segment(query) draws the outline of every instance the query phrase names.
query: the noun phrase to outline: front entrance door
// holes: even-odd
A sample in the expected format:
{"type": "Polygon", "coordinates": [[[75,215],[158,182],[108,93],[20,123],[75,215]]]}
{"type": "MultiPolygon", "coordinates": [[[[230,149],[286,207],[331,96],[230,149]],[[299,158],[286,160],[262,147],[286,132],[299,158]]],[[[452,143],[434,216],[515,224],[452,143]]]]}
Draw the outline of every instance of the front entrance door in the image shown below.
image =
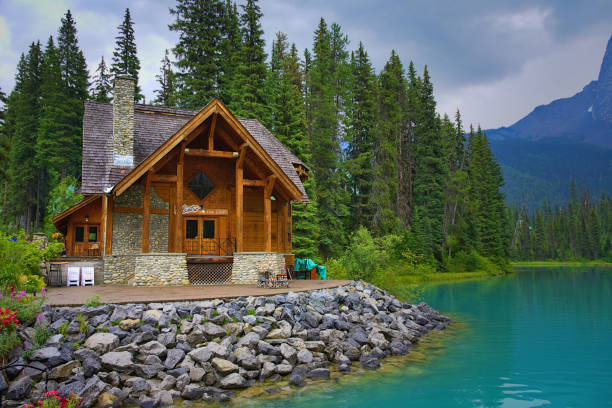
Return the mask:
{"type": "Polygon", "coordinates": [[[185,232],[183,249],[185,253],[192,254],[218,256],[227,256],[233,253],[233,246],[228,244],[232,239],[222,236],[222,228],[225,220],[220,217],[192,217],[184,217],[184,230],[185,232]]]}

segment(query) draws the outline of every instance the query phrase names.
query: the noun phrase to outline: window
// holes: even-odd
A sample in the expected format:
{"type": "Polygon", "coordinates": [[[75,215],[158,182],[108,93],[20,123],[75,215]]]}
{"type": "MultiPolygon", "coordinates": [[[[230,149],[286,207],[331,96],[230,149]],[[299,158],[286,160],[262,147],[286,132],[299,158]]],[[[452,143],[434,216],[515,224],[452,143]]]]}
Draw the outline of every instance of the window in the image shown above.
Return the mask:
{"type": "Polygon", "coordinates": [[[75,242],[84,242],[84,227],[82,226],[77,226],[75,230],[75,242]]]}
{"type": "Polygon", "coordinates": [[[291,244],[291,223],[287,223],[287,243],[291,244]]]}
{"type": "Polygon", "coordinates": [[[88,231],[88,242],[96,242],[98,241],[97,237],[98,233],[98,228],[94,226],[90,226],[88,231]]]}
{"type": "Polygon", "coordinates": [[[187,185],[190,190],[201,200],[205,198],[215,187],[214,183],[208,178],[204,172],[200,172],[193,178],[191,180],[187,185]]]}
{"type": "Polygon", "coordinates": [[[186,239],[193,239],[197,238],[198,234],[198,222],[197,220],[188,219],[186,222],[185,235],[186,239]]]}
{"type": "Polygon", "coordinates": [[[214,238],[215,236],[215,224],[214,220],[204,220],[203,223],[203,238],[214,238]]]}

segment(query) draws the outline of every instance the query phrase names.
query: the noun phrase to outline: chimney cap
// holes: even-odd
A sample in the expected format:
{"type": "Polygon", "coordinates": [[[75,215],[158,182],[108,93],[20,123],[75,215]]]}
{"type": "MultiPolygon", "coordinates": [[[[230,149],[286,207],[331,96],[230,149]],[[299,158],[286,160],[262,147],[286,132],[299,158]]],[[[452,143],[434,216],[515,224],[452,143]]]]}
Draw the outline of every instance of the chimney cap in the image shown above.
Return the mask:
{"type": "Polygon", "coordinates": [[[132,76],[126,73],[123,73],[115,75],[115,80],[118,79],[135,81],[135,78],[132,76]]]}

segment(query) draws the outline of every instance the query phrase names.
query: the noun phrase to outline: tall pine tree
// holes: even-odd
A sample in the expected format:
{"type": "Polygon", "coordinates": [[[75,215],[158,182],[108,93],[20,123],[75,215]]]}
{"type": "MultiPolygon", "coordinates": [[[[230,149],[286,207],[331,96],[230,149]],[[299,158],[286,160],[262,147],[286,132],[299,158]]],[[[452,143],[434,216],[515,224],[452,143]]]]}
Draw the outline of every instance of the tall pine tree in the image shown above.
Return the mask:
{"type": "Polygon", "coordinates": [[[111,72],[116,75],[121,74],[126,74],[135,79],[135,94],[134,99],[137,102],[143,99],[140,86],[138,85],[139,79],[140,62],[137,53],[134,32],[134,24],[131,18],[129,8],[126,8],[123,21],[117,28],[119,33],[115,39],[116,41],[112,59],[111,72]]]}
{"type": "Polygon", "coordinates": [[[91,94],[92,99],[98,102],[106,103],[110,102],[110,94],[112,90],[111,80],[108,69],[104,60],[104,56],[102,56],[99,64],[96,70],[96,75],[93,79],[92,85],[91,94]]]}
{"type": "Polygon", "coordinates": [[[172,69],[172,64],[169,58],[169,51],[167,48],[165,51],[164,57],[161,61],[160,73],[155,76],[160,87],[153,92],[158,95],[157,96],[154,101],[155,104],[172,107],[176,105],[176,86],[175,75],[172,69]]]}

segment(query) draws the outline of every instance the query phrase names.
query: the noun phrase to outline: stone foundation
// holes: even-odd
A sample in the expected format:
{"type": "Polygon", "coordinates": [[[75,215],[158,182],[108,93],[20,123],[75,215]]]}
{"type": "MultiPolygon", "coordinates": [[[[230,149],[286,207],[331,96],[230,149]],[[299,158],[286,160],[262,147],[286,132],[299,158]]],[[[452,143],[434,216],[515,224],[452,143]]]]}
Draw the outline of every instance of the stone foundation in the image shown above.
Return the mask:
{"type": "Polygon", "coordinates": [[[271,252],[243,252],[241,253],[234,253],[233,257],[232,278],[232,283],[237,284],[254,284],[263,276],[265,271],[270,271],[274,274],[280,273],[284,271],[285,263],[285,255],[271,252]]]}
{"type": "Polygon", "coordinates": [[[180,253],[148,253],[142,254],[108,255],[104,257],[104,282],[108,284],[128,284],[136,286],[189,285],[186,258],[186,254],[180,253]]]}

